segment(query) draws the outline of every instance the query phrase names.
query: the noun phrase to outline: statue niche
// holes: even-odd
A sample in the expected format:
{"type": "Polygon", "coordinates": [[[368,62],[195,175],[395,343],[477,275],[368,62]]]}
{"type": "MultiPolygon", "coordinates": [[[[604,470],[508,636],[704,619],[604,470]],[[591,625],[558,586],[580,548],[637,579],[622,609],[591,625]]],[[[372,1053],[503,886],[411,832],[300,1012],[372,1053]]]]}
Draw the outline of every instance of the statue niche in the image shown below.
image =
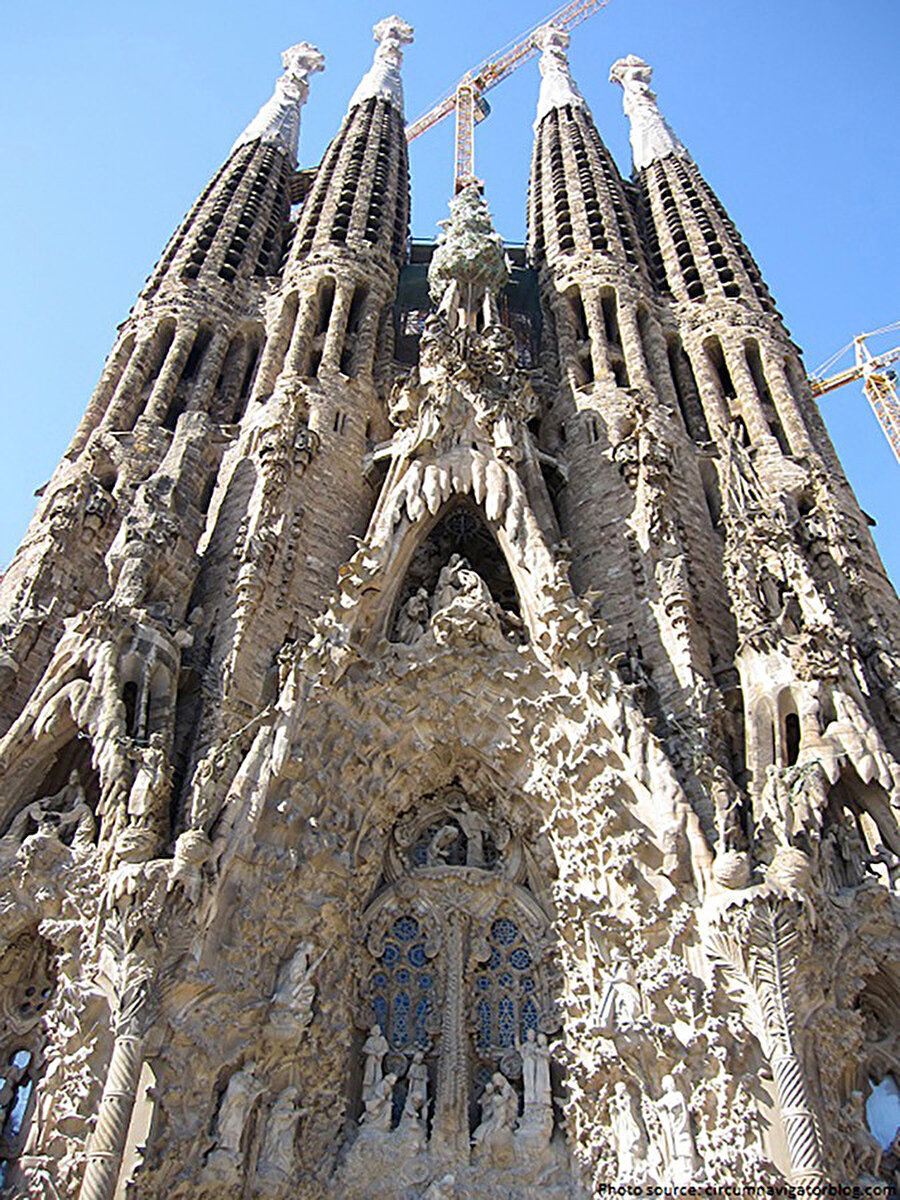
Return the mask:
{"type": "Polygon", "coordinates": [[[440,519],[415,552],[399,594],[396,613],[392,623],[391,641],[414,645],[440,613],[439,623],[447,618],[475,614],[513,643],[524,641],[524,629],[515,585],[504,556],[479,509],[468,503],[458,503],[440,519]]]}

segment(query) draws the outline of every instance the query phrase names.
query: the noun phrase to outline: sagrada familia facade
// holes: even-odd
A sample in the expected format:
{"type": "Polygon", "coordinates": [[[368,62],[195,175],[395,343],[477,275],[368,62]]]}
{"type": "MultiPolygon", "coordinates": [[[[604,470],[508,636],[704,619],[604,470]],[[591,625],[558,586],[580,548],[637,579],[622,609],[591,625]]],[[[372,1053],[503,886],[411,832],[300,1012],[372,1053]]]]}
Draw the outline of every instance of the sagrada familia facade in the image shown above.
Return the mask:
{"type": "Polygon", "coordinates": [[[612,1188],[868,1183],[886,1194],[900,1167],[900,1139],[873,1132],[873,1101],[897,1101],[900,998],[896,881],[900,862],[900,609],[816,409],[800,359],[747,246],[659,108],[645,61],[630,55],[611,67],[631,123],[634,177],[622,179],[568,70],[565,33],[544,28],[525,251],[503,247],[477,183],[460,190],[435,245],[410,244],[401,60],[413,30],[395,16],[376,25],[376,54],[319,166],[298,169],[299,113],[323,56],[305,42],[284,52],[284,76],[177,230],[122,327],[85,415],[2,582],[0,797],[0,1171],[7,1196],[161,1200],[585,1200],[612,1188]]]}

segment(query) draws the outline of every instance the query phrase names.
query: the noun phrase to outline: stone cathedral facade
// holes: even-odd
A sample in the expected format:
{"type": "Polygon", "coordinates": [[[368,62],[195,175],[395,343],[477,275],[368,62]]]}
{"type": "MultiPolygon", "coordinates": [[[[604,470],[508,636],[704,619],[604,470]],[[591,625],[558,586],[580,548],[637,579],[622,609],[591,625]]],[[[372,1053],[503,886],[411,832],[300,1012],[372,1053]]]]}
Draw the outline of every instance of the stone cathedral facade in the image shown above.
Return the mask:
{"type": "Polygon", "coordinates": [[[6,1195],[92,1199],[584,1200],[610,1186],[891,1183],[900,1169],[900,1142],[872,1123],[897,1101],[900,998],[896,889],[900,850],[900,610],[810,395],[802,362],[744,241],[656,104],[647,63],[631,55],[612,66],[631,124],[635,175],[622,179],[568,70],[565,33],[544,29],[525,251],[504,247],[477,184],[462,189],[434,246],[409,242],[401,57],[413,30],[395,16],[376,26],[377,52],[319,166],[298,169],[299,114],[322,55],[306,43],[284,52],[284,76],[177,230],[123,326],[81,423],[2,582],[0,678],[0,1170],[6,1195]]]}

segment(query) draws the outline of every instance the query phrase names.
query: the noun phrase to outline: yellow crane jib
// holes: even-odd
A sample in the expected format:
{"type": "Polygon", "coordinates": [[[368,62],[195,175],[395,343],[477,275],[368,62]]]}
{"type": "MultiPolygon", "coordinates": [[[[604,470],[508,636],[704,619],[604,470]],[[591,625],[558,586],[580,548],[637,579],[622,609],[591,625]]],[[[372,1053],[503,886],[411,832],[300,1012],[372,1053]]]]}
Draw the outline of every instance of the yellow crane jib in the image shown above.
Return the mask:
{"type": "Polygon", "coordinates": [[[608,4],[611,0],[574,0],[557,9],[541,22],[521,36],[515,43],[493,55],[464,75],[455,88],[435,103],[426,113],[407,125],[406,138],[409,143],[455,111],[456,118],[455,161],[455,192],[475,180],[474,163],[474,127],[490,113],[490,107],[482,94],[493,88],[538,51],[533,35],[548,24],[564,30],[573,28],[608,4]]]}
{"type": "Polygon", "coordinates": [[[824,364],[809,380],[813,397],[822,396],[856,380],[862,380],[865,394],[896,457],[900,463],[900,405],[896,385],[896,373],[889,365],[900,360],[900,346],[872,356],[866,343],[868,339],[900,328],[900,322],[895,322],[878,330],[861,334],[824,364]],[[832,374],[825,374],[852,346],[854,354],[854,366],[832,374]]]}

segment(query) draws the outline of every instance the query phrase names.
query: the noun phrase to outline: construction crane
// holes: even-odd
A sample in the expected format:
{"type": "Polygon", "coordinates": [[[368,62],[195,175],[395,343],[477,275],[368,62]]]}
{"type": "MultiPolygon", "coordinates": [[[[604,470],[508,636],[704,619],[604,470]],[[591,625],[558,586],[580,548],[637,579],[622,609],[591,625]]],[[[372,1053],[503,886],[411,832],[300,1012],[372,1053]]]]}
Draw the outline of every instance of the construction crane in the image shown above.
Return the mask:
{"type": "Polygon", "coordinates": [[[456,118],[455,165],[455,193],[476,179],[474,172],[474,127],[490,113],[490,107],[483,94],[497,85],[537,52],[534,35],[539,29],[551,24],[560,29],[570,30],[608,4],[610,0],[574,0],[559,8],[520,37],[513,45],[498,52],[465,74],[453,90],[445,94],[429,111],[406,126],[406,138],[409,143],[455,111],[456,118]]]}
{"type": "Polygon", "coordinates": [[[900,322],[895,322],[880,329],[858,335],[824,364],[809,378],[813,395],[819,397],[856,380],[862,379],[865,393],[899,463],[900,461],[900,406],[896,386],[896,372],[888,369],[891,363],[900,360],[900,346],[875,355],[871,354],[866,344],[866,339],[900,329],[900,322]],[[856,360],[853,366],[831,375],[826,374],[852,346],[856,360]]]}

